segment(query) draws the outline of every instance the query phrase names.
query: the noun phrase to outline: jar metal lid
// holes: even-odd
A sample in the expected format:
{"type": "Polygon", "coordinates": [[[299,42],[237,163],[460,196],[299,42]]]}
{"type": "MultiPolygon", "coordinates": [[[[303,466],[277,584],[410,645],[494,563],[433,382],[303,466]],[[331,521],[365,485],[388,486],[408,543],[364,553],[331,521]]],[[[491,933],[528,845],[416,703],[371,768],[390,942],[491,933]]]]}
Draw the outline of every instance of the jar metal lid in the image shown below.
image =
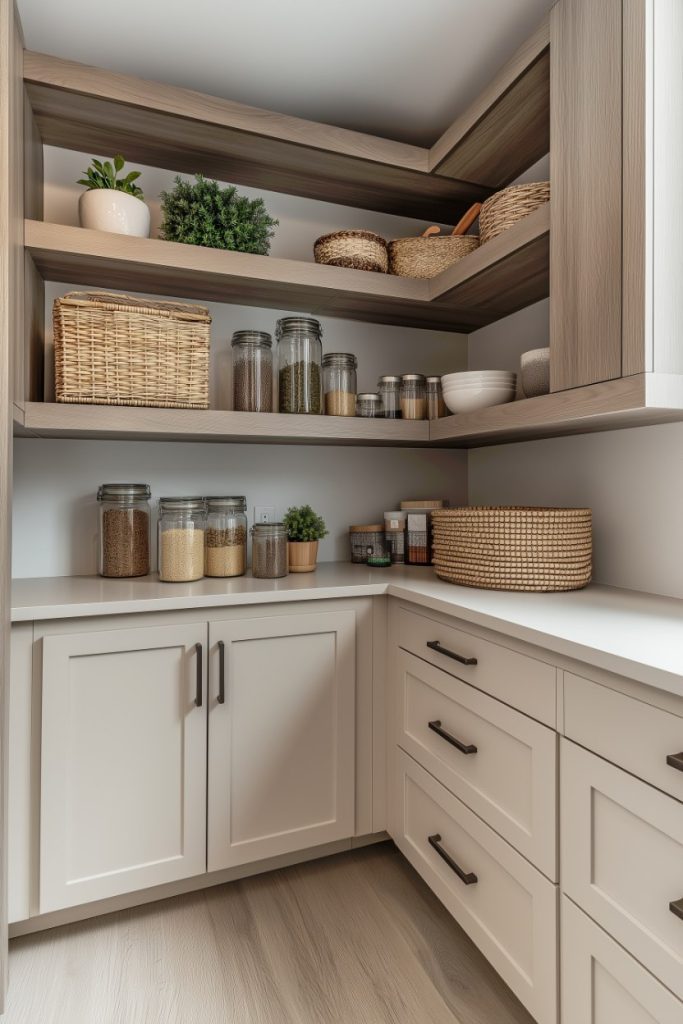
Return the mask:
{"type": "Polygon", "coordinates": [[[160,511],[199,512],[206,512],[206,500],[202,497],[161,497],[159,500],[159,507],[160,511]]]}
{"type": "Polygon", "coordinates": [[[426,376],[426,384],[436,384],[441,385],[441,376],[426,376]]]}
{"type": "Polygon", "coordinates": [[[381,396],[376,393],[359,393],[357,396],[357,400],[360,401],[372,402],[377,403],[381,402],[381,396]]]}
{"type": "Polygon", "coordinates": [[[357,357],[351,353],[328,353],[323,356],[322,363],[323,366],[342,365],[346,364],[352,366],[355,370],[357,367],[357,357]]]}
{"type": "Polygon", "coordinates": [[[275,523],[254,523],[251,529],[252,536],[274,537],[287,536],[287,530],[284,522],[277,522],[275,523]]]}
{"type": "Polygon", "coordinates": [[[379,377],[378,386],[391,384],[396,385],[400,384],[401,380],[401,376],[389,375],[379,377]]]}
{"type": "Polygon", "coordinates": [[[233,333],[231,342],[232,346],[241,345],[252,345],[265,347],[269,348],[272,347],[272,336],[267,332],[255,330],[241,330],[233,333]]]}
{"type": "Polygon", "coordinates": [[[123,502],[131,500],[148,500],[151,496],[151,490],[149,485],[145,484],[117,483],[102,484],[98,489],[97,498],[100,501],[118,501],[123,502]]]}
{"type": "Polygon", "coordinates": [[[305,316],[287,317],[278,320],[276,326],[276,337],[279,339],[284,333],[291,332],[314,332],[322,337],[322,326],[319,321],[314,318],[305,316]]]}
{"type": "Polygon", "coordinates": [[[246,496],[209,496],[204,499],[207,505],[208,511],[222,511],[220,510],[246,512],[246,496]]]}
{"type": "Polygon", "coordinates": [[[402,383],[421,383],[425,382],[425,376],[422,374],[405,374],[401,376],[402,383]]]}

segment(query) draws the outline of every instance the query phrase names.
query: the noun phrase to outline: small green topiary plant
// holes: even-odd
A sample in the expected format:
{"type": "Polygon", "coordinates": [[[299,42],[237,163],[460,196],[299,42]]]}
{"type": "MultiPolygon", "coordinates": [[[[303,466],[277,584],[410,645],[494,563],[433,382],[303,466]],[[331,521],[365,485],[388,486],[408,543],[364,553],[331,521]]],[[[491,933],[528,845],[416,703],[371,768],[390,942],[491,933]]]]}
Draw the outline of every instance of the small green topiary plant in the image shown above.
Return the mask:
{"type": "Polygon", "coordinates": [[[251,200],[239,194],[233,185],[222,189],[218,182],[206,179],[198,173],[193,184],[176,177],[172,191],[160,193],[163,218],[160,237],[166,240],[207,247],[265,255],[269,253],[271,239],[278,221],[270,217],[261,198],[251,200]]]}
{"type": "Polygon", "coordinates": [[[104,189],[117,190],[143,200],[143,191],[135,182],[141,176],[141,171],[130,171],[124,178],[118,178],[118,174],[122,171],[125,165],[125,160],[121,154],[117,154],[112,161],[106,161],[102,162],[93,157],[91,164],[84,173],[86,177],[78,180],[78,184],[85,186],[88,190],[97,189],[104,189]]]}
{"type": "Polygon", "coordinates": [[[323,518],[314,512],[310,505],[289,508],[284,516],[283,521],[288,533],[288,539],[292,542],[303,542],[316,541],[325,537],[328,532],[323,518]]]}

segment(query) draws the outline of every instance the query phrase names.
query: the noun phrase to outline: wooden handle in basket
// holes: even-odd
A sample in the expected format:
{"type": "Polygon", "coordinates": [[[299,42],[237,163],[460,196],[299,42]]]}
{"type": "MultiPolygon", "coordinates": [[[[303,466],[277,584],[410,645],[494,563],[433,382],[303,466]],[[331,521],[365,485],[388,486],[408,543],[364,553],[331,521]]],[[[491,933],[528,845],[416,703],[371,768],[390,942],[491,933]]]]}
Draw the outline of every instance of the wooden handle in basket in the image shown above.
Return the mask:
{"type": "Polygon", "coordinates": [[[452,231],[452,235],[464,235],[479,215],[482,205],[481,203],[477,202],[472,205],[461,218],[452,231]]]}
{"type": "Polygon", "coordinates": [[[437,225],[433,225],[424,230],[421,237],[427,237],[440,234],[440,229],[437,225]]]}

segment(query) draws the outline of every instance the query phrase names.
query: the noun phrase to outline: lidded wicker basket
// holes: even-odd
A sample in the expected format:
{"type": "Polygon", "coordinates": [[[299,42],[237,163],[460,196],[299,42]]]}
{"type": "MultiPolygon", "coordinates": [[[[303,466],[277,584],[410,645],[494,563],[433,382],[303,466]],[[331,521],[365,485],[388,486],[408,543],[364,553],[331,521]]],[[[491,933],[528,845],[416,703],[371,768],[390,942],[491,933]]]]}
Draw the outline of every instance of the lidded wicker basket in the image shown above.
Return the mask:
{"type": "Polygon", "coordinates": [[[432,235],[430,236],[408,237],[392,241],[388,243],[390,273],[399,276],[415,278],[433,278],[479,246],[479,237],[475,235],[432,235]]]}
{"type": "Polygon", "coordinates": [[[483,203],[479,216],[480,241],[482,245],[494,238],[501,233],[548,201],[550,197],[550,182],[537,182],[510,186],[494,194],[483,203]]]}
{"type": "Polygon", "coordinates": [[[109,292],[71,292],[55,300],[53,308],[56,398],[57,402],[152,407],[206,409],[209,404],[209,357],[211,317],[205,307],[186,303],[153,301],[109,292]]]}
{"type": "Polygon", "coordinates": [[[448,510],[434,510],[432,517],[435,573],[442,579],[462,585],[489,589],[523,591],[566,591],[584,588],[590,581],[592,570],[592,512],[586,508],[501,507],[465,507],[448,510]]]}
{"type": "Polygon", "coordinates": [[[314,244],[314,258],[317,263],[375,272],[388,273],[388,256],[386,240],[374,232],[363,230],[347,230],[321,236],[314,244]]]}

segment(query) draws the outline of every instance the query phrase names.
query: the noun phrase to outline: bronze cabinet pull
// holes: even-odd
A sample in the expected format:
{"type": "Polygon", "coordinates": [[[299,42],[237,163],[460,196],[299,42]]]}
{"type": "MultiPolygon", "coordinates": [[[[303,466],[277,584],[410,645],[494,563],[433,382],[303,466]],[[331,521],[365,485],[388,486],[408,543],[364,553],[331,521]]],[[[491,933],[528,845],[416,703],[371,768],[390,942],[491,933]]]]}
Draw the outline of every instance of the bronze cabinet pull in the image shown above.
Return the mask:
{"type": "Polygon", "coordinates": [[[469,885],[477,883],[478,879],[476,874],[472,872],[465,872],[449,854],[445,851],[441,845],[441,834],[435,834],[428,837],[429,844],[434,848],[437,853],[454,872],[465,885],[469,885]]]}
{"type": "Polygon", "coordinates": [[[454,736],[443,728],[440,720],[435,720],[428,723],[428,727],[449,743],[458,749],[462,753],[467,755],[477,753],[478,747],[473,744],[464,744],[454,736]]]}
{"type": "Polygon", "coordinates": [[[432,650],[456,661],[460,664],[474,666],[478,663],[476,658],[463,656],[455,652],[451,651],[447,648],[443,647],[439,641],[429,641],[425,645],[432,650]]]}

